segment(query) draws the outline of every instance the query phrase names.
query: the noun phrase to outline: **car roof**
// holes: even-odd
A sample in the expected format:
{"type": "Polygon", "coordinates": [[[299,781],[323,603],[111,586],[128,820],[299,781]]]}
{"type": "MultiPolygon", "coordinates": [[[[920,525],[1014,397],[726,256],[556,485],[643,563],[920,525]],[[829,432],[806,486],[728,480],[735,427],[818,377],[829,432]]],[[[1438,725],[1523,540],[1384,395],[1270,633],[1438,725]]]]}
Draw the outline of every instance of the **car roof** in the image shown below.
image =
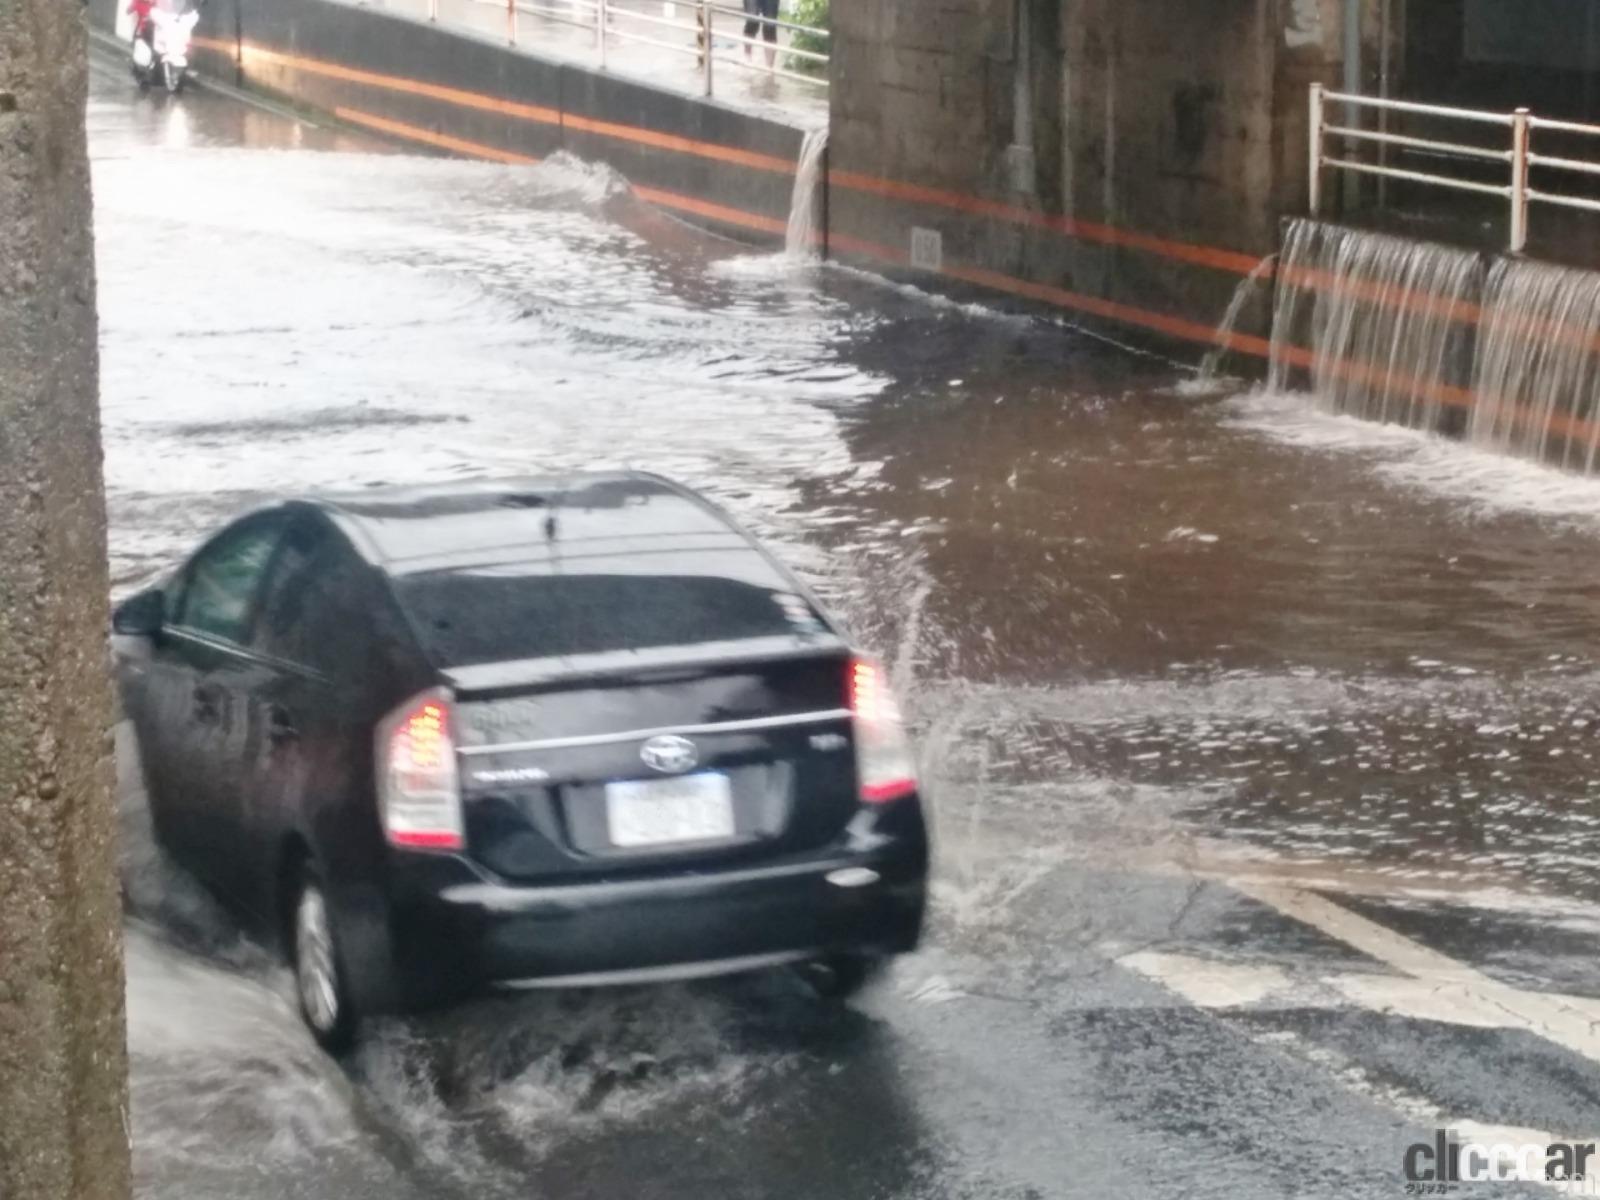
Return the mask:
{"type": "Polygon", "coordinates": [[[676,550],[742,549],[767,557],[725,513],[690,490],[655,474],[630,472],[583,472],[322,495],[304,501],[331,517],[372,562],[394,575],[477,566],[676,550]]]}

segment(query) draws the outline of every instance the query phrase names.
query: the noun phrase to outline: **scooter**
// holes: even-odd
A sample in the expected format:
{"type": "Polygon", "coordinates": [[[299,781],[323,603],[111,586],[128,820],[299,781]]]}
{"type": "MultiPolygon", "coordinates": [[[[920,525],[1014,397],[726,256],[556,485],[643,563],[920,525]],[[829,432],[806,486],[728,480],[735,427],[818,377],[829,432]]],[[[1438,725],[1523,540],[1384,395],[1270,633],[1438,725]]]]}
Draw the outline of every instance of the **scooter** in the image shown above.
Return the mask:
{"type": "Polygon", "coordinates": [[[180,93],[187,82],[189,54],[193,32],[200,15],[197,7],[179,13],[156,7],[150,14],[151,28],[147,37],[142,33],[134,37],[132,52],[132,71],[142,91],[160,82],[173,95],[180,93]]]}

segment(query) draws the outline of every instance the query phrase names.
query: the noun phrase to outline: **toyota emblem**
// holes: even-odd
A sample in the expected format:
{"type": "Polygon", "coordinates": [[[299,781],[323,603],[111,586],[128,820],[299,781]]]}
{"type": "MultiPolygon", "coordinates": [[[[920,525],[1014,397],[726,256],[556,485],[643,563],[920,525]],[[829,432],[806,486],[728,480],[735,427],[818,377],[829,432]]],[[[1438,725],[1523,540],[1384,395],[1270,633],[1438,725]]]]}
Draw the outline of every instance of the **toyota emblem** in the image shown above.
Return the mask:
{"type": "Polygon", "coordinates": [[[648,739],[641,747],[640,754],[644,763],[656,771],[669,774],[678,774],[691,770],[698,762],[697,746],[687,738],[674,735],[662,735],[648,739]]]}

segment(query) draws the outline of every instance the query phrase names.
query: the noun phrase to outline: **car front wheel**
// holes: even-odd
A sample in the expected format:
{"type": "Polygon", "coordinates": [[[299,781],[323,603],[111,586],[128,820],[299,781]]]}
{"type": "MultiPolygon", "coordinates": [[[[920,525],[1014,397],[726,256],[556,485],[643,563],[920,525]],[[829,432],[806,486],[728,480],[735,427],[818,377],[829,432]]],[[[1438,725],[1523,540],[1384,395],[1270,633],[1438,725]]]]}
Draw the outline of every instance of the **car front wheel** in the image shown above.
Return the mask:
{"type": "Polygon", "coordinates": [[[294,975],[301,1013],[313,1036],[329,1053],[340,1054],[353,1045],[356,1029],[356,1014],[351,1007],[329,905],[320,878],[309,868],[303,872],[293,911],[292,946],[294,975]]]}

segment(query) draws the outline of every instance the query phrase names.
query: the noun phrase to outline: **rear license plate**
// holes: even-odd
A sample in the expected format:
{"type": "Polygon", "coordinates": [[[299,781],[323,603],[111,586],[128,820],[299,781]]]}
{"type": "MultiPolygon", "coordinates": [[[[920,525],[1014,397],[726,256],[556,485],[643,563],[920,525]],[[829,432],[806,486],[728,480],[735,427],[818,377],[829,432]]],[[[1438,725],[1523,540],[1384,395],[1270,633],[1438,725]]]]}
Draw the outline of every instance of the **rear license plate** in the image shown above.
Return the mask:
{"type": "Polygon", "coordinates": [[[606,785],[608,833],[612,844],[624,848],[726,838],[734,836],[735,828],[730,782],[724,773],[707,772],[666,779],[614,782],[606,785]]]}

